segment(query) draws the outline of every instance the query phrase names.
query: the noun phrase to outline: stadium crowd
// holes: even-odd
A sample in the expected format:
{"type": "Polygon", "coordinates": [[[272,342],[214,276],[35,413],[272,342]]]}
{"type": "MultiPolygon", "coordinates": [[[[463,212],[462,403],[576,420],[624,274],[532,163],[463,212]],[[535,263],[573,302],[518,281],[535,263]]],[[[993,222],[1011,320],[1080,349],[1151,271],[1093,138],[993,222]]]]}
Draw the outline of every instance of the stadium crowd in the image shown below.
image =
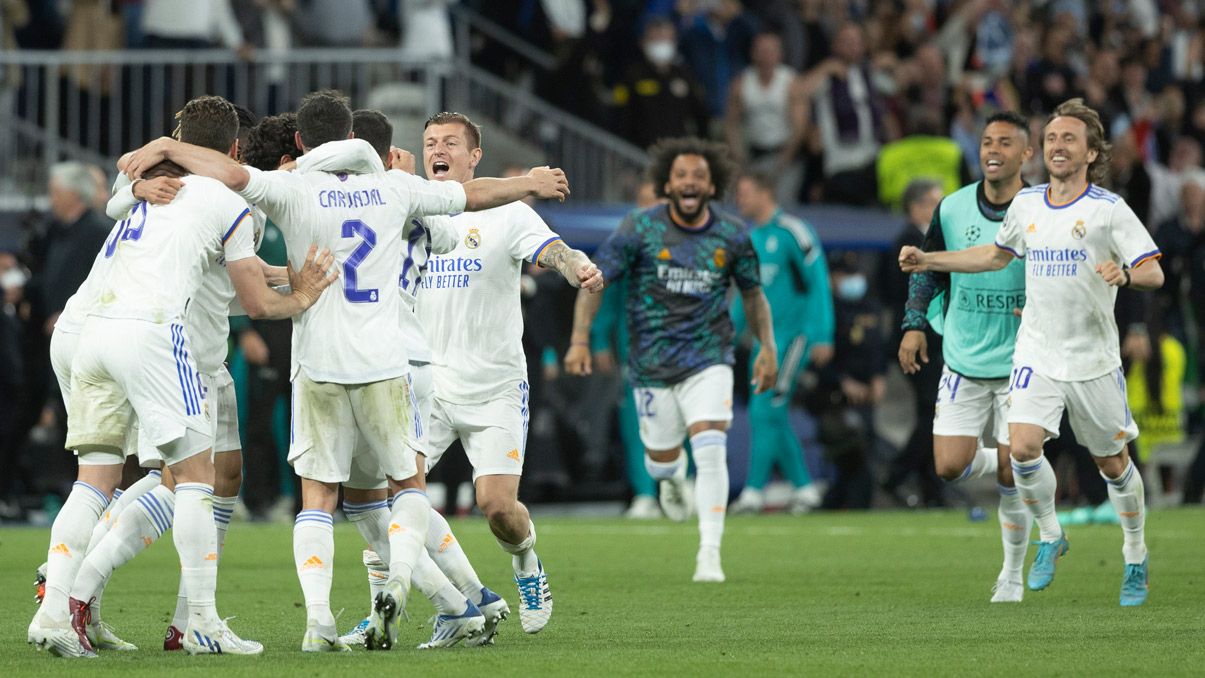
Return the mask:
{"type": "MultiPolygon", "coordinates": [[[[1205,14],[1193,0],[1134,0],[1130,2],[962,0],[799,0],[547,0],[512,3],[467,0],[462,3],[555,55],[553,74],[543,73],[497,41],[474,43],[474,60],[518,82],[533,81],[536,94],[643,147],[665,137],[696,135],[726,142],[732,157],[773,184],[756,186],[783,207],[820,203],[891,207],[903,212],[897,245],[877,262],[865,252],[827,252],[834,319],[833,362],[804,383],[797,397],[814,419],[810,475],[836,479],[832,507],[870,507],[876,486],[896,498],[912,474],[925,505],[947,501],[934,471],[927,422],[939,366],[914,378],[918,426],[901,451],[890,450],[873,429],[889,366],[895,358],[907,285],[894,263],[899,246],[920,243],[938,199],[979,176],[979,135],[988,116],[999,110],[1022,111],[1036,133],[1055,106],[1076,95],[1100,112],[1114,147],[1109,188],[1124,197],[1161,247],[1168,283],[1150,296],[1121,291],[1117,310],[1133,408],[1143,430],[1140,449],[1205,432],[1205,227],[1205,14]],[[821,397],[828,383],[858,416],[834,413],[821,397]]],[[[68,162],[55,168],[48,188],[51,212],[30,220],[20,251],[0,252],[0,518],[23,518],[31,505],[16,499],[59,495],[72,476],[69,458],[49,452],[61,446],[63,421],[46,349],[56,314],[81,281],[111,226],[102,217],[110,183],[106,170],[68,162]]],[[[6,47],[75,49],[227,47],[253,59],[255,50],[310,46],[396,45],[409,56],[441,58],[451,54],[450,0],[417,2],[271,0],[229,3],[230,13],[207,14],[208,4],[168,0],[69,2],[6,0],[0,6],[6,47]]],[[[618,398],[618,383],[562,375],[557,358],[568,346],[572,295],[532,269],[525,280],[525,308],[556,331],[528,322],[525,340],[532,385],[532,440],[527,491],[553,498],[581,496],[556,489],[617,475],[621,425],[591,413],[597,397],[618,398]],[[601,444],[587,432],[598,425],[616,431],[601,444]]],[[[248,487],[258,488],[250,509],[267,516],[277,496],[293,496],[268,421],[275,417],[287,344],[267,321],[236,329],[231,357],[246,368],[240,392],[265,428],[248,441],[248,487]]],[[[1104,504],[1104,488],[1085,454],[1069,447],[1082,503],[1104,504]]],[[[1201,502],[1205,476],[1204,442],[1183,491],[1184,502],[1201,502]]],[[[450,510],[467,471],[446,465],[450,510]]],[[[1046,179],[1039,153],[1022,171],[1030,185],[1046,179]]],[[[596,498],[616,498],[623,485],[600,484],[596,498]]],[[[737,191],[737,205],[752,224],[759,218],[737,191]]],[[[639,467],[630,469],[631,494],[641,495],[639,467]]]]}

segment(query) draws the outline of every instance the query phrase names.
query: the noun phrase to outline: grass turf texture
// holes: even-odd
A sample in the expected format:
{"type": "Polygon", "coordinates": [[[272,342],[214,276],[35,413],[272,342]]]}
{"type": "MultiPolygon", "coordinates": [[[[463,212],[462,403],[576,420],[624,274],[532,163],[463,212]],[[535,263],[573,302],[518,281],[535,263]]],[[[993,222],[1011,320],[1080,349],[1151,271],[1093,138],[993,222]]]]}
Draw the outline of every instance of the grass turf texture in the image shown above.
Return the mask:
{"type": "MultiPolygon", "coordinates": [[[[1070,529],[1071,550],[1047,592],[1027,592],[1022,604],[988,604],[1001,559],[996,521],[969,522],[963,512],[892,513],[730,518],[725,539],[725,585],[691,583],[697,535],[694,525],[602,519],[538,519],[539,545],[556,603],[551,624],[535,637],[521,633],[509,562],[479,519],[453,521],[454,528],[487,585],[506,597],[513,611],[494,647],[425,651],[411,649],[429,637],[430,604],[415,592],[394,652],[307,656],[298,651],[306,620],[292,561],[291,527],[232,524],[220,574],[219,609],[238,633],[265,643],[265,655],[255,658],[163,654],[160,640],[174,603],[178,566],[169,538],[156,545],[114,576],[104,600],[104,619],[142,650],[129,653],[107,652],[92,661],[55,659],[25,644],[26,627],[34,612],[30,582],[47,549],[47,529],[10,528],[0,531],[0,611],[0,670],[5,675],[153,675],[221,671],[222,676],[366,674],[383,669],[417,675],[452,672],[456,675],[774,675],[778,674],[1001,675],[1200,675],[1205,659],[1201,630],[1205,612],[1205,510],[1165,510],[1150,514],[1151,598],[1143,608],[1123,609],[1117,603],[1122,570],[1120,528],[1097,526],[1070,529]]],[[[359,560],[363,541],[349,524],[338,525],[333,609],[346,608],[338,627],[346,631],[368,611],[366,577],[359,560]]]]}

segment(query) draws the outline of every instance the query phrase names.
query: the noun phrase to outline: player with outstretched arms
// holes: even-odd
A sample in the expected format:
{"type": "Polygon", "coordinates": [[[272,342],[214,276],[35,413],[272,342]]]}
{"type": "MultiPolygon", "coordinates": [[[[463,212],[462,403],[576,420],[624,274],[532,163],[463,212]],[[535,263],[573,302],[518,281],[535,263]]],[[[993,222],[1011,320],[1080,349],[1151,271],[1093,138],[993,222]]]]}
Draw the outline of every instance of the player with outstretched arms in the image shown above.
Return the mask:
{"type": "MultiPolygon", "coordinates": [[[[697,469],[695,490],[700,536],[694,582],[724,582],[720,551],[729,490],[726,432],[732,417],[734,327],[729,314],[729,288],[734,282],[739,290],[747,323],[761,346],[754,361],[752,382],[757,394],[772,388],[778,375],[777,354],[769,304],[762,291],[758,260],[748,229],[741,220],[718,209],[711,201],[722,197],[733,172],[724,147],[697,139],[667,139],[652,147],[651,180],[668,202],[628,216],[595,254],[606,280],[630,276],[626,304],[631,338],[629,358],[648,473],[660,482],[660,502],[666,516],[682,522],[691,512],[686,480],[687,463],[682,444],[688,435],[697,469]]],[[[598,296],[578,293],[570,348],[564,360],[567,373],[590,374],[589,332],[600,303],[598,296]]]]}
{"type": "Polygon", "coordinates": [[[562,198],[569,193],[563,172],[543,168],[518,179],[479,179],[464,185],[430,182],[402,173],[386,173],[378,158],[372,172],[352,173],[338,166],[337,156],[349,145],[368,145],[351,138],[352,115],[345,98],[331,91],[308,94],[298,110],[297,144],[303,151],[295,172],[262,172],[240,166],[229,158],[164,138],[139,150],[127,169],[132,176],[166,158],[198,174],[213,176],[259,207],[283,229],[291,260],[310,241],[330,248],[342,268],[342,294],[325,294],[309,311],[294,319],[294,384],[290,460],[302,478],[303,508],[294,526],[294,556],[307,607],[307,630],[301,646],[308,651],[342,650],[329,600],[334,549],[333,516],[340,484],[349,480],[357,435],[365,437],[373,460],[388,479],[393,499],[388,531],[390,578],[375,603],[366,643],[369,649],[392,649],[414,569],[426,540],[431,506],[425,494],[424,461],[415,448],[418,424],[410,396],[408,359],[401,324],[405,312],[396,290],[404,256],[404,228],[409,214],[432,215],[486,209],[531,195],[562,198]]]}
{"type": "MultiPolygon", "coordinates": [[[[502,549],[512,555],[513,572],[520,596],[520,622],[524,632],[536,633],[546,625],[552,612],[552,598],[544,568],[535,551],[536,531],[526,508],[517,498],[525,454],[529,405],[526,362],[521,343],[520,278],[524,261],[557,270],[570,284],[592,293],[601,291],[604,282],[598,270],[582,252],[569,248],[527,204],[513,203],[479,213],[454,215],[452,219],[458,239],[454,251],[430,257],[417,291],[419,320],[431,347],[434,396],[428,435],[428,456],[433,466],[451,443],[459,437],[473,467],[477,503],[502,549]]],[[[429,117],[423,134],[423,163],[427,176],[442,183],[471,183],[482,154],[480,128],[463,114],[445,112],[429,117]]]]}
{"type": "Polygon", "coordinates": [[[1126,447],[1139,434],[1127,404],[1118,330],[1112,313],[1117,287],[1157,290],[1164,282],[1157,246],[1125,200],[1095,184],[1106,176],[1110,149],[1098,114],[1075,98],[1056,107],[1042,131],[1042,151],[1051,182],[1022,190],[1013,200],[994,243],[954,252],[926,252],[906,246],[898,256],[902,270],[973,273],[1003,269],[1015,258],[1025,259],[1026,300],[1013,357],[1008,417],[1015,488],[1039,525],[1040,543],[1026,583],[1031,590],[1044,590],[1053,580],[1057,560],[1068,551],[1068,542],[1055,514],[1056,477],[1043,455],[1044,440],[1058,435],[1060,417],[1065,408],[1077,439],[1090,450],[1108,486],[1109,497],[1119,515],[1124,536],[1121,606],[1144,604],[1148,591],[1148,556],[1144,536],[1145,513],[1143,483],[1126,447]]]}

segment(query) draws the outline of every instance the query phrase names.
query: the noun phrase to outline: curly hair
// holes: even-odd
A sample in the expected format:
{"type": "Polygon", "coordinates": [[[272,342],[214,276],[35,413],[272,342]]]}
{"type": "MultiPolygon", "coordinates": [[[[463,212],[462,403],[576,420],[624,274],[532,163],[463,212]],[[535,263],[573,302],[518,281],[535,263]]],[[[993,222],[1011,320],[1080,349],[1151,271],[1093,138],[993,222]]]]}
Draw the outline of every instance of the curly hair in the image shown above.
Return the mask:
{"type": "Polygon", "coordinates": [[[669,181],[671,171],[674,161],[681,155],[700,155],[706,160],[715,189],[714,200],[721,200],[736,172],[736,168],[726,147],[722,144],[694,137],[662,139],[649,148],[651,163],[647,175],[649,180],[653,183],[657,196],[661,198],[666,197],[665,186],[669,181]]]}
{"type": "MultiPolygon", "coordinates": [[[[1112,145],[1106,138],[1104,127],[1098,112],[1085,104],[1083,98],[1073,98],[1062,103],[1048,116],[1044,127],[1058,117],[1073,117],[1083,122],[1087,129],[1087,147],[1097,152],[1097,158],[1088,165],[1088,178],[1092,183],[1101,184],[1107,179],[1111,160],[1112,145]]],[[[1044,151],[1045,136],[1043,133],[1042,146],[1044,151]]]]}
{"type": "Polygon", "coordinates": [[[243,159],[245,163],[260,170],[269,171],[277,169],[282,156],[296,157],[299,153],[295,143],[295,133],[297,129],[296,114],[290,112],[278,115],[265,117],[250,131],[247,143],[243,150],[243,159]]]}

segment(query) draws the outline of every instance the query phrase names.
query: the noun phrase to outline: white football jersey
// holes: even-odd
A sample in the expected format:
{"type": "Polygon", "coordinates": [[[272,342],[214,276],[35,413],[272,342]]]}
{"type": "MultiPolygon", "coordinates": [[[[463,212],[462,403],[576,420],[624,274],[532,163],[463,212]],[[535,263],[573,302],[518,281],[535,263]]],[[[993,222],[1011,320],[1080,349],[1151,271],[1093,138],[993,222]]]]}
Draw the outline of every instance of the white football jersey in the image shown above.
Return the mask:
{"type": "Polygon", "coordinates": [[[410,315],[410,321],[403,323],[411,363],[430,363],[432,359],[431,351],[417,314],[417,294],[431,256],[450,252],[455,248],[457,241],[457,230],[450,217],[446,216],[411,217],[407,240],[406,253],[399,282],[399,290],[410,315]]]}
{"type": "Polygon", "coordinates": [[[1024,189],[1014,198],[996,237],[996,246],[1026,260],[1026,301],[1014,351],[1014,366],[1027,366],[1049,378],[1062,381],[1085,381],[1105,375],[1121,366],[1119,335],[1113,312],[1117,288],[1106,284],[1095,268],[1109,260],[1132,268],[1161,255],[1151,236],[1129,206],[1118,195],[1091,184],[1077,199],[1062,205],[1050,204],[1047,194],[1048,183],[1024,189]]]}
{"type": "Polygon", "coordinates": [[[311,243],[332,250],[342,276],[311,308],[294,319],[293,352],[295,370],[300,369],[313,381],[352,384],[368,383],[401,376],[410,371],[403,327],[407,312],[398,289],[407,242],[404,234],[411,215],[424,216],[460,212],[465,206],[465,190],[454,182],[432,182],[401,172],[386,172],[379,159],[364,140],[352,139],[325,144],[303,155],[295,172],[262,172],[249,168],[250,180],[241,195],[261,208],[281,228],[293,267],[299,269],[311,243]],[[350,166],[337,158],[357,145],[369,150],[373,163],[371,172],[349,173],[341,170],[350,166]]]}
{"type": "Polygon", "coordinates": [[[111,259],[90,313],[101,317],[138,319],[161,323],[183,320],[190,301],[200,288],[208,261],[220,256],[231,262],[254,255],[251,214],[245,202],[215,179],[198,176],[182,177],[183,186],[167,206],[139,203],[117,227],[106,243],[100,256],[111,259]]]}
{"type": "Polygon", "coordinates": [[[432,256],[419,285],[418,315],[433,352],[435,393],[440,399],[459,404],[484,403],[527,379],[527,369],[521,341],[523,328],[520,300],[520,282],[523,260],[534,262],[548,245],[560,239],[527,204],[516,202],[487,210],[452,216],[459,237],[456,248],[447,254],[432,256]]]}
{"type": "MultiPolygon", "coordinates": [[[[74,294],[68,299],[55,324],[55,331],[61,331],[73,334],[77,334],[81,332],[88,313],[99,297],[100,290],[112,258],[104,256],[107,246],[98,251],[87,277],[74,294]]],[[[117,222],[106,240],[107,244],[122,227],[122,222],[117,222]]]]}

